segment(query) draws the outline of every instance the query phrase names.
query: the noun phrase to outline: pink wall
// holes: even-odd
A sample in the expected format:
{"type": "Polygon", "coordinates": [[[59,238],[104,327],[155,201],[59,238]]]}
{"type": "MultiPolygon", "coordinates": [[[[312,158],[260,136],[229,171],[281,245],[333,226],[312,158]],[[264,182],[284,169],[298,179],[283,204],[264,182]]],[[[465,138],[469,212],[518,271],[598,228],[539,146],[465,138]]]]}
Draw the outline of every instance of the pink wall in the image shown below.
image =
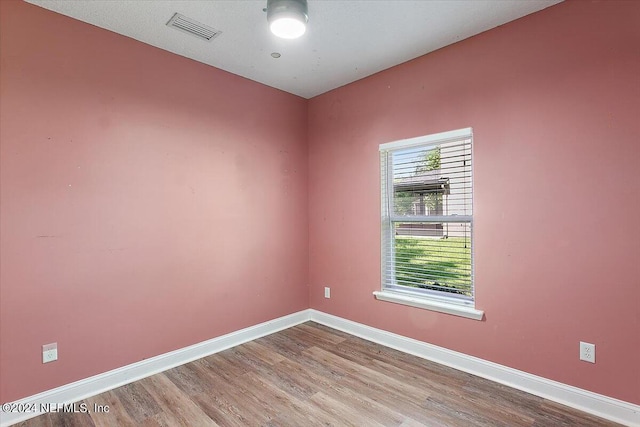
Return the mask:
{"type": "Polygon", "coordinates": [[[246,327],[308,307],[307,168],[306,131],[308,101],[19,1],[0,1],[1,46],[1,161],[0,402],[10,401],[246,327]],[[41,344],[58,342],[60,359],[46,366],[41,363],[41,344]]]}
{"type": "Polygon", "coordinates": [[[612,1],[569,1],[312,99],[309,105],[309,175],[310,303],[313,308],[640,405],[640,212],[640,2],[612,1]],[[379,143],[471,126],[474,130],[475,232],[477,306],[486,311],[486,320],[481,322],[374,300],[371,292],[380,288],[379,143]],[[577,360],[579,340],[597,344],[597,364],[577,360]],[[331,299],[323,299],[323,286],[332,286],[331,299]]]}

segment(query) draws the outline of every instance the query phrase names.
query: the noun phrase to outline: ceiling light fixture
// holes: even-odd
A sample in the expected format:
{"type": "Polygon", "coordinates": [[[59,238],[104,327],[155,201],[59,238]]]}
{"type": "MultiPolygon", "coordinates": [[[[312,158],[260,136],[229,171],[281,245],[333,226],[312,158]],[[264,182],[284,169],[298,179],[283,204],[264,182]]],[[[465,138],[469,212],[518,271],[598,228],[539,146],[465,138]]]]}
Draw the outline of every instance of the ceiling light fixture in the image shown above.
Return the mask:
{"type": "Polygon", "coordinates": [[[308,20],[308,8],[306,0],[267,0],[267,19],[269,23],[271,32],[276,36],[287,39],[294,39],[300,37],[305,33],[308,20]]]}

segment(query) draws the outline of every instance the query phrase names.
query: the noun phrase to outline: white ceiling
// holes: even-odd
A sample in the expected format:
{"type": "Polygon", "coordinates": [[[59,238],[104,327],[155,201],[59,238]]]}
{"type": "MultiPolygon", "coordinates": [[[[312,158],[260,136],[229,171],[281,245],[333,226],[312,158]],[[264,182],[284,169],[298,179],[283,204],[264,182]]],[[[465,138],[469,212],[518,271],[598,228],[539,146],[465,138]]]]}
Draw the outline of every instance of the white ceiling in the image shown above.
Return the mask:
{"type": "Polygon", "coordinates": [[[266,0],[161,0],[25,0],[37,5],[169,51],[305,98],[309,98],[417,57],[560,2],[561,0],[402,0],[346,1],[308,0],[309,20],[307,33],[298,40],[282,40],[270,34],[266,19],[266,0]],[[177,12],[223,32],[220,36],[208,42],[164,25],[177,12]],[[281,58],[272,59],[271,52],[280,52],[281,58]]]}

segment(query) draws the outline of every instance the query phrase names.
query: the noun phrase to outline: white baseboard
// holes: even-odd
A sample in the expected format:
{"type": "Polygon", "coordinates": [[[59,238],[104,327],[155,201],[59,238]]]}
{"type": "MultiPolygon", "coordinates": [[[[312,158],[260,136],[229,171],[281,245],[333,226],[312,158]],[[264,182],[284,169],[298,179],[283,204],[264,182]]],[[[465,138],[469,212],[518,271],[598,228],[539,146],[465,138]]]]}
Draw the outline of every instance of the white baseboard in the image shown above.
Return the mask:
{"type": "Polygon", "coordinates": [[[640,426],[640,405],[636,405],[524,372],[488,361],[372,327],[311,309],[310,320],[388,347],[506,385],[555,402],[628,426],[640,426]]]}
{"type": "MultiPolygon", "coordinates": [[[[12,403],[20,407],[39,408],[43,405],[50,404],[67,404],[80,401],[84,399],[184,364],[244,343],[291,327],[309,320],[310,311],[308,309],[262,323],[193,345],[141,361],[72,383],[43,392],[12,403]]],[[[0,427],[6,427],[39,415],[41,411],[29,412],[5,412],[0,409],[0,427]]]]}
{"type": "MultiPolygon", "coordinates": [[[[166,370],[302,323],[310,320],[389,347],[509,386],[628,426],[640,426],[640,405],[636,405],[547,379],[481,359],[365,325],[311,309],[307,309],[171,352],[167,353],[31,396],[12,403],[19,405],[33,405],[37,408],[46,404],[66,404],[73,403],[166,370]]],[[[6,427],[39,415],[40,412],[17,413],[0,411],[0,427],[6,427]]]]}

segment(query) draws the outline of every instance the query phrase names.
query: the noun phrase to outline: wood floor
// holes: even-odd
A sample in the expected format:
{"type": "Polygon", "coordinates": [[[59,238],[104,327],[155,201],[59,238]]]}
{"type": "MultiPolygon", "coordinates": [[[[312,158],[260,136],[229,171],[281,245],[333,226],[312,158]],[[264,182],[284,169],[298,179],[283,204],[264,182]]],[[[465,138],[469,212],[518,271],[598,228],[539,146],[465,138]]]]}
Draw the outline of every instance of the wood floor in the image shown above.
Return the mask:
{"type": "Polygon", "coordinates": [[[22,426],[228,426],[422,426],[611,426],[615,424],[523,392],[372,343],[312,322],[308,322],[147,378],[85,400],[89,413],[49,413],[24,422],[22,426]],[[109,413],[93,413],[94,405],[109,406],[109,413]]]}

